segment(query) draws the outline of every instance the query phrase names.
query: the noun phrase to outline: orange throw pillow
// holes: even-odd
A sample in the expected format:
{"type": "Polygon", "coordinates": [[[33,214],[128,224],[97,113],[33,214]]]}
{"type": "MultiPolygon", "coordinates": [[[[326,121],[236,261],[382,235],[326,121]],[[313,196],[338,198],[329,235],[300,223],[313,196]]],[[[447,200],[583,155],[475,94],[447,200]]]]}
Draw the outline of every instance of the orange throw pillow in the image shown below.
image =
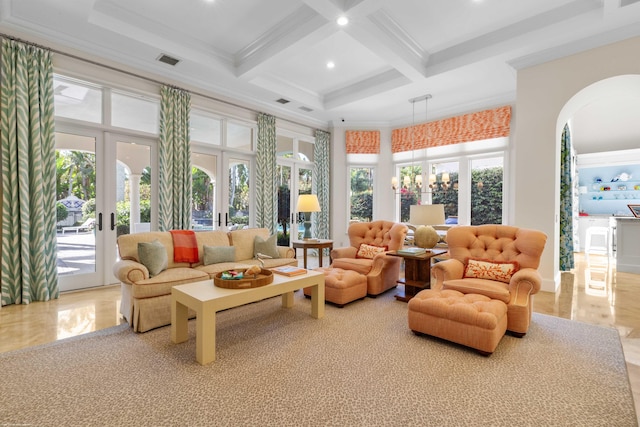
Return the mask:
{"type": "Polygon", "coordinates": [[[509,283],[512,276],[519,268],[517,261],[496,261],[484,259],[480,259],[468,258],[466,268],[465,266],[464,278],[476,278],[492,280],[509,283]]]}

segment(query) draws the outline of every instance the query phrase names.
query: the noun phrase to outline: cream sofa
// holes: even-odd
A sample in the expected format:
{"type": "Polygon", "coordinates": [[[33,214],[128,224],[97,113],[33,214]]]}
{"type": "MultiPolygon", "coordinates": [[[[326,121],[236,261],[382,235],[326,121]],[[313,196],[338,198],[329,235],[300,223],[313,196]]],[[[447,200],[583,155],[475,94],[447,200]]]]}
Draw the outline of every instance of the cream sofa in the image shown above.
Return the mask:
{"type": "MultiPolygon", "coordinates": [[[[195,233],[200,259],[199,263],[174,263],[173,239],[170,232],[146,232],[118,236],[119,259],[114,266],[113,272],[121,283],[121,313],[136,332],[144,332],[151,329],[171,324],[170,300],[172,286],[210,279],[217,273],[234,268],[239,265],[260,265],[259,261],[254,258],[254,242],[256,235],[266,240],[270,234],[267,228],[253,228],[227,232],[223,231],[204,231],[195,233]],[[168,261],[167,269],[150,278],[148,268],[140,263],[138,255],[138,243],[155,241],[156,239],[166,248],[168,261]],[[235,261],[207,265],[203,265],[204,246],[235,246],[235,261]]],[[[265,268],[287,265],[297,265],[294,249],[287,247],[276,247],[281,258],[265,259],[265,268]]]]}

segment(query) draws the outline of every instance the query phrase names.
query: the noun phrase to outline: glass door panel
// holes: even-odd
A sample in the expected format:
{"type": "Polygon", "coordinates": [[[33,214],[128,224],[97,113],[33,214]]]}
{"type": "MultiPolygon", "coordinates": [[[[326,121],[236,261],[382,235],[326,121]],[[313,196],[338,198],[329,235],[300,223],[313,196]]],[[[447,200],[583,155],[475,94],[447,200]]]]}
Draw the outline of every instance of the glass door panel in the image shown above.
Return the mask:
{"type": "Polygon", "coordinates": [[[101,239],[96,229],[96,204],[102,203],[97,192],[99,187],[96,156],[99,140],[98,135],[85,135],[69,132],[56,132],[56,187],[57,205],[56,209],[57,221],[57,267],[60,283],[60,289],[64,291],[102,285],[101,273],[104,269],[98,262],[100,256],[99,243],[101,239]]]}
{"type": "Polygon", "coordinates": [[[197,231],[201,231],[218,229],[222,223],[219,205],[217,198],[217,166],[218,156],[200,153],[193,153],[192,158],[192,228],[197,231]]]}
{"type": "Polygon", "coordinates": [[[250,172],[250,161],[245,159],[229,158],[227,163],[228,167],[228,209],[225,218],[225,225],[228,230],[242,229],[249,226],[250,210],[249,196],[250,172]]]}
{"type": "Polygon", "coordinates": [[[283,246],[289,246],[291,239],[291,233],[294,229],[297,223],[294,217],[292,207],[291,176],[292,170],[291,166],[278,164],[276,167],[278,195],[278,227],[277,231],[278,235],[278,245],[283,246]]]}
{"type": "MultiPolygon", "coordinates": [[[[150,146],[128,141],[129,138],[117,139],[116,143],[117,159],[115,170],[116,206],[115,225],[116,235],[144,232],[152,229],[151,225],[152,205],[151,201],[152,185],[151,151],[150,146]]],[[[112,218],[107,218],[108,223],[112,224],[112,218]]]]}

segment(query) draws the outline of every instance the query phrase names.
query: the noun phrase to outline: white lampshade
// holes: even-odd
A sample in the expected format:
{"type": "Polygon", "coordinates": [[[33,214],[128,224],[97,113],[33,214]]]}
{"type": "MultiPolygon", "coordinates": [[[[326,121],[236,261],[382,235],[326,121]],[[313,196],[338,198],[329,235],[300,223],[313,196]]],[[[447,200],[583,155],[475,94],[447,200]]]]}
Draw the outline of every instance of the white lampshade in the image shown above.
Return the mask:
{"type": "Polygon", "coordinates": [[[304,194],[298,196],[297,207],[297,212],[319,212],[321,211],[317,195],[313,194],[304,194]]]}
{"type": "Polygon", "coordinates": [[[434,205],[414,205],[410,206],[410,214],[409,223],[413,225],[440,225],[445,223],[445,218],[444,205],[440,204],[436,204],[434,205]]]}
{"type": "Polygon", "coordinates": [[[443,172],[441,177],[442,181],[442,182],[447,183],[450,181],[450,177],[448,172],[443,172]]]}

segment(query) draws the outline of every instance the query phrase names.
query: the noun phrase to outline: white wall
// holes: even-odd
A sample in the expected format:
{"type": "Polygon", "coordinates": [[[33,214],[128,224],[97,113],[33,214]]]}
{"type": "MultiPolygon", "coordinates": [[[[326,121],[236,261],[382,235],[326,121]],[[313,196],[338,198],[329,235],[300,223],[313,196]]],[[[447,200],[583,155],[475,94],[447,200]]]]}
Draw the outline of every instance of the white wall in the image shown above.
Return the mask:
{"type": "Polygon", "coordinates": [[[512,224],[524,227],[539,229],[548,235],[547,245],[543,254],[540,270],[543,277],[543,290],[555,292],[560,283],[559,258],[559,174],[560,138],[563,126],[580,106],[572,107],[570,101],[585,88],[606,78],[631,74],[640,74],[640,37],[627,40],[518,71],[517,82],[517,95],[515,111],[515,126],[512,133],[514,161],[509,178],[514,185],[513,197],[510,201],[513,213],[512,224]]]}

